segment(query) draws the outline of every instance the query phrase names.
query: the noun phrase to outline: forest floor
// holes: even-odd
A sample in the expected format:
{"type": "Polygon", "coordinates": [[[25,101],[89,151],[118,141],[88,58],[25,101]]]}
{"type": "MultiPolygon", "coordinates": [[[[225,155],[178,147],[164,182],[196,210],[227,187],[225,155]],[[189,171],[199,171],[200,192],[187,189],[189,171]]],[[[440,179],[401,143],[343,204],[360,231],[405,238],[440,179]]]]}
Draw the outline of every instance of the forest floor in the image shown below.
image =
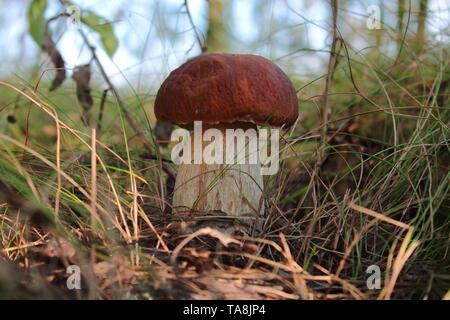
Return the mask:
{"type": "Polygon", "coordinates": [[[448,48],[433,47],[418,54],[405,47],[401,59],[380,61],[374,66],[358,55],[338,54],[331,87],[324,92],[323,81],[302,82],[294,79],[300,102],[300,121],[284,135],[281,169],[276,175],[265,178],[266,221],[262,232],[228,234],[220,218],[193,213],[185,217],[171,214],[171,187],[177,167],[170,162],[170,148],[158,146],[151,134],[154,123],[152,96],[136,95],[123,99],[135,123],[148,141],[143,141],[112,95],[93,90],[94,108],[90,109],[91,125],[86,125],[86,111],[79,108],[73,88],[64,86],[49,94],[46,82],[36,86],[14,80],[0,81],[2,101],[1,113],[7,114],[0,138],[0,298],[112,299],[442,299],[450,295],[449,125],[450,121],[448,48]],[[78,286],[76,275],[79,270],[81,277],[80,290],[72,290],[78,286]],[[324,123],[323,111],[329,113],[324,123]]]}

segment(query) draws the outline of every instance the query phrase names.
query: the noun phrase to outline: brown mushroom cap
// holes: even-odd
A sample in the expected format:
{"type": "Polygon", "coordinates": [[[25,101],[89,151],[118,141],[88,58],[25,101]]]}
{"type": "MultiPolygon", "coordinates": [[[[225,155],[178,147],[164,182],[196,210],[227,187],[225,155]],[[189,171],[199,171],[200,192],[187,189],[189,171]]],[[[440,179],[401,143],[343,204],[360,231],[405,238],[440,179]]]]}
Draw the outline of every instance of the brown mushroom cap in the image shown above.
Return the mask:
{"type": "Polygon", "coordinates": [[[203,54],[188,61],[171,73],[161,86],[157,94],[155,104],[155,113],[158,120],[182,125],[186,125],[195,121],[202,121],[209,124],[241,122],[249,122],[257,124],[265,124],[276,127],[284,126],[289,127],[295,122],[298,116],[298,102],[295,89],[290,80],[279,67],[267,59],[260,56],[216,53],[203,54]]]}

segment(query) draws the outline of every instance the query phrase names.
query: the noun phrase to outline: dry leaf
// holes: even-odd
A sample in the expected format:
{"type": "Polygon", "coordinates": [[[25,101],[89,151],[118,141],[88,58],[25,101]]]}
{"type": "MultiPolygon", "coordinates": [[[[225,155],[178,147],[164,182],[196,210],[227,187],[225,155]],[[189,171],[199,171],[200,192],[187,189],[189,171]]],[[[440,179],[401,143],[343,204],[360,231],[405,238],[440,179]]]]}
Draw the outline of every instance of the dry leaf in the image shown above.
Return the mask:
{"type": "Polygon", "coordinates": [[[44,51],[49,55],[51,60],[53,64],[56,69],[56,75],[53,81],[49,90],[52,91],[58,88],[64,81],[66,76],[65,63],[60,53],[57,49],[56,46],[48,32],[45,32],[43,36],[42,46],[44,51]]]}
{"type": "Polygon", "coordinates": [[[76,83],[77,88],[76,93],[77,91],[77,98],[84,110],[88,110],[92,107],[93,103],[93,99],[91,95],[90,81],[91,77],[91,69],[90,64],[87,64],[76,67],[72,77],[76,83]]]}

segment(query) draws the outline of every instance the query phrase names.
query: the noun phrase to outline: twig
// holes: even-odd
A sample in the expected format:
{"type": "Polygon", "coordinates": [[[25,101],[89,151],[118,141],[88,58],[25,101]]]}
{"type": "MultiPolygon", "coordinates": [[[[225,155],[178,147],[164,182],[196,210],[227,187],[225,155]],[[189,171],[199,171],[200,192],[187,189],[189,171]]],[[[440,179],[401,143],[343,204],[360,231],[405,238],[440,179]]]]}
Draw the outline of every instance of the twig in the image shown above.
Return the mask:
{"type": "MultiPolygon", "coordinates": [[[[145,137],[144,133],[140,130],[134,121],[129,112],[126,105],[121,98],[116,87],[112,83],[98,58],[95,51],[95,47],[92,46],[83,31],[79,28],[79,33],[80,33],[85,43],[91,52],[93,59],[97,65],[105,81],[109,86],[108,90],[112,91],[120,107],[124,114],[126,119],[129,124],[134,130],[141,140],[145,148],[151,155],[155,152],[145,137]]],[[[173,169],[172,171],[168,165],[161,164],[162,169],[169,175],[174,176],[173,169]]],[[[158,152],[156,152],[157,156],[157,161],[160,156],[158,152]]]]}
{"type": "Polygon", "coordinates": [[[97,124],[97,131],[101,131],[102,129],[102,123],[104,107],[106,100],[107,94],[109,90],[110,89],[105,89],[103,92],[101,100],[100,107],[97,124]]]}
{"type": "Polygon", "coordinates": [[[206,52],[207,48],[201,38],[193,21],[192,15],[191,15],[187,0],[184,0],[184,6],[186,10],[186,14],[187,14],[189,21],[194,31],[196,39],[200,47],[202,53],[206,52]]]}
{"type": "MultiPolygon", "coordinates": [[[[335,70],[337,65],[338,55],[336,51],[337,44],[340,39],[337,27],[338,4],[338,0],[331,0],[332,18],[332,34],[333,38],[330,50],[330,56],[328,65],[327,76],[324,90],[323,95],[323,99],[321,108],[323,128],[322,129],[322,136],[324,142],[326,137],[327,131],[327,124],[330,112],[329,99],[328,97],[335,70]]],[[[318,161],[319,166],[323,163],[326,157],[325,153],[324,148],[320,148],[323,149],[319,152],[318,161]]]]}
{"type": "Polygon", "coordinates": [[[130,126],[131,126],[142,141],[146,149],[151,153],[153,153],[153,149],[146,139],[144,134],[138,127],[134,121],[128,110],[126,105],[121,98],[116,87],[112,83],[98,58],[96,54],[95,47],[92,46],[83,31],[79,28],[79,32],[83,39],[83,40],[91,52],[93,60],[95,61],[103,77],[109,88],[113,93],[121,109],[124,114],[126,119],[130,126]]]}

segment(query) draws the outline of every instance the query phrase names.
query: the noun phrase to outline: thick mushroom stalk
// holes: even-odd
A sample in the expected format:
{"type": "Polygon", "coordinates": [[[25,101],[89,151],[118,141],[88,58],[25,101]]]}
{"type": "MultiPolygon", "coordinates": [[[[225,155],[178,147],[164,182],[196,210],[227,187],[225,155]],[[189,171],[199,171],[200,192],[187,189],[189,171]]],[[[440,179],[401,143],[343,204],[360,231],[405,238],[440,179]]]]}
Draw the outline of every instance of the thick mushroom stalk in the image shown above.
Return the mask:
{"type": "Polygon", "coordinates": [[[189,60],[171,73],[158,90],[155,101],[155,115],[159,121],[168,122],[186,127],[200,120],[204,126],[204,130],[213,128],[213,132],[208,139],[209,130],[203,132],[203,139],[196,143],[195,136],[190,142],[191,150],[186,153],[195,156],[189,161],[185,161],[180,165],[174,193],[173,207],[176,213],[197,211],[207,214],[234,216],[248,225],[254,225],[254,220],[259,220],[255,226],[259,229],[263,221],[262,216],[264,209],[262,197],[263,183],[260,168],[256,125],[288,128],[294,124],[298,116],[298,102],[295,88],[285,73],[271,61],[260,56],[218,53],[201,55],[189,60]],[[237,142],[235,151],[228,149],[228,142],[222,143],[211,136],[222,134],[226,136],[229,130],[238,135],[251,129],[255,132],[256,148],[249,145],[247,155],[257,161],[239,161],[245,153],[241,152],[242,146],[237,142]],[[213,150],[224,154],[225,159],[237,158],[236,162],[224,161],[209,161],[202,156],[213,150]]]}
{"type": "Polygon", "coordinates": [[[184,151],[184,160],[179,166],[173,199],[173,208],[176,213],[188,213],[194,211],[206,214],[212,214],[216,216],[233,216],[239,219],[239,224],[252,227],[256,221],[257,230],[261,228],[264,211],[264,203],[262,198],[263,184],[260,161],[258,151],[258,136],[256,126],[252,124],[239,123],[235,124],[206,125],[201,130],[201,138],[192,133],[184,151]]]}

